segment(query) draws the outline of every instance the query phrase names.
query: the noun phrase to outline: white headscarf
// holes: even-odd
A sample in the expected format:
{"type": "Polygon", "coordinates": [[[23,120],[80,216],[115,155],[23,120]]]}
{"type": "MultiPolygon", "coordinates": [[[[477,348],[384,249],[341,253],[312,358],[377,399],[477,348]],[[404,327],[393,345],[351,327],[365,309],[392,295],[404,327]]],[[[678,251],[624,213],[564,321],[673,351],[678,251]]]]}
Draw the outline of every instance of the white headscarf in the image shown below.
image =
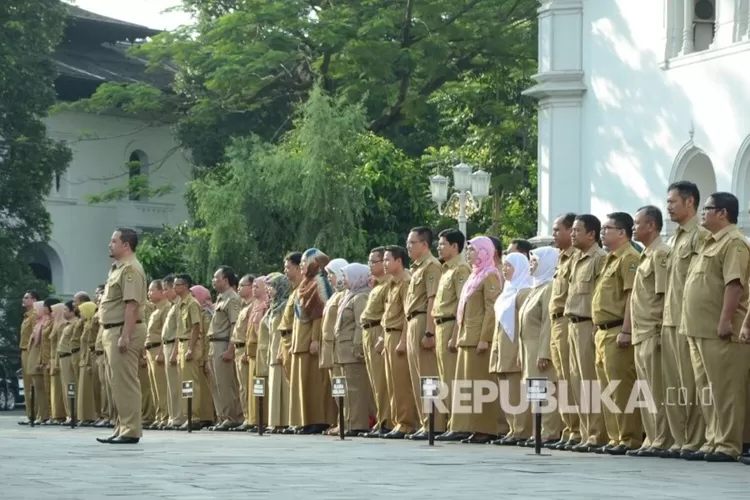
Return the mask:
{"type": "Polygon", "coordinates": [[[348,263],[345,259],[337,258],[332,260],[325,266],[325,270],[331,272],[336,278],[336,283],[335,287],[336,291],[340,291],[344,290],[344,276],[343,269],[348,263]]]}
{"type": "Polygon", "coordinates": [[[505,256],[505,261],[513,266],[514,270],[512,278],[506,281],[504,287],[503,291],[496,301],[494,306],[496,317],[508,337],[513,341],[515,336],[516,297],[519,291],[530,288],[532,284],[532,280],[530,274],[530,265],[529,261],[523,254],[517,253],[512,253],[505,256]]]}
{"type": "Polygon", "coordinates": [[[532,277],[532,286],[535,288],[553,281],[556,268],[559,256],[559,249],[549,246],[545,246],[531,251],[532,256],[536,258],[537,262],[536,268],[532,277]]]}

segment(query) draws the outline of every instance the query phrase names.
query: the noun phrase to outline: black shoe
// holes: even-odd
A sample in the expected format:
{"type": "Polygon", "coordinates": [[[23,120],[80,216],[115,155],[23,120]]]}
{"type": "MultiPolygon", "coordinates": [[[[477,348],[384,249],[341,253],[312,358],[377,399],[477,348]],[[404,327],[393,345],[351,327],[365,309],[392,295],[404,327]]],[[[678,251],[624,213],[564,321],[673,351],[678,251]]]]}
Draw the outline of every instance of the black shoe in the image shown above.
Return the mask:
{"type": "Polygon", "coordinates": [[[739,462],[746,465],[750,465],[750,455],[743,455],[742,457],[741,455],[738,459],[739,462]]]}
{"type": "Polygon", "coordinates": [[[712,453],[708,453],[704,455],[704,460],[708,462],[736,462],[737,460],[732,456],[728,454],[721,452],[716,452],[712,453]]]}
{"type": "Polygon", "coordinates": [[[117,435],[112,435],[106,438],[96,438],[96,441],[100,443],[108,444],[109,443],[114,439],[118,437],[117,435]]]}
{"type": "Polygon", "coordinates": [[[407,438],[412,440],[419,441],[428,440],[429,437],[427,432],[423,430],[420,430],[411,435],[407,438]]]}
{"type": "Polygon", "coordinates": [[[26,426],[30,425],[31,421],[31,420],[26,419],[28,420],[22,420],[17,422],[18,425],[26,426]]]}
{"type": "Polygon", "coordinates": [[[394,430],[386,434],[381,435],[380,437],[384,439],[405,439],[407,435],[407,434],[401,431],[398,431],[394,430]]]}
{"type": "Polygon", "coordinates": [[[615,445],[610,444],[606,444],[606,445],[601,446],[594,449],[593,452],[596,454],[608,454],[614,447],[615,449],[615,445]]]}
{"type": "MultiPolygon", "coordinates": [[[[94,427],[99,428],[104,428],[108,427],[109,422],[105,420],[95,423],[94,426],[94,427]]],[[[69,425],[70,422],[68,421],[64,421],[62,425],[69,425]]]]}
{"type": "Polygon", "coordinates": [[[656,456],[660,458],[671,459],[679,459],[681,454],[681,449],[658,449],[654,448],[653,450],[656,456]]]}
{"type": "Polygon", "coordinates": [[[680,454],[680,458],[690,461],[702,461],[706,454],[701,451],[697,451],[683,450],[680,454]]]}
{"type": "Polygon", "coordinates": [[[314,426],[310,425],[299,428],[295,432],[295,434],[300,435],[310,435],[314,433],[314,426]]]}
{"type": "Polygon", "coordinates": [[[573,451],[573,449],[581,444],[581,442],[577,440],[570,440],[565,443],[561,445],[558,445],[557,449],[561,451],[573,451]]]}
{"type": "Polygon", "coordinates": [[[250,427],[251,426],[247,423],[242,423],[242,424],[238,426],[231,429],[231,431],[240,432],[247,432],[250,427]]]}
{"type": "Polygon", "coordinates": [[[469,438],[461,440],[461,443],[466,444],[486,444],[492,442],[494,437],[490,435],[478,433],[473,433],[469,438]]]}
{"type": "Polygon", "coordinates": [[[376,438],[380,436],[380,428],[376,427],[364,432],[360,433],[359,437],[370,438],[376,438]]]}
{"type": "Polygon", "coordinates": [[[359,430],[348,430],[344,432],[345,437],[359,437],[360,435],[365,433],[367,431],[359,430]]]}
{"type": "Polygon", "coordinates": [[[651,458],[656,457],[661,457],[667,450],[662,449],[658,448],[649,447],[644,449],[639,450],[639,457],[651,458]]]}
{"type": "Polygon", "coordinates": [[[453,432],[449,431],[435,437],[435,441],[448,442],[459,442],[463,440],[468,439],[471,435],[471,433],[463,432],[453,432]]]}
{"type": "Polygon", "coordinates": [[[625,454],[629,451],[637,451],[623,444],[619,444],[619,445],[614,446],[607,450],[607,453],[611,455],[618,456],[627,455],[625,454]]]}
{"type": "Polygon", "coordinates": [[[564,447],[567,442],[566,440],[562,439],[557,441],[552,441],[547,444],[542,445],[548,449],[553,450],[562,449],[558,447],[564,447]]]}
{"type": "Polygon", "coordinates": [[[109,444],[135,444],[139,443],[140,438],[127,437],[123,436],[117,436],[109,441],[109,444]]]}

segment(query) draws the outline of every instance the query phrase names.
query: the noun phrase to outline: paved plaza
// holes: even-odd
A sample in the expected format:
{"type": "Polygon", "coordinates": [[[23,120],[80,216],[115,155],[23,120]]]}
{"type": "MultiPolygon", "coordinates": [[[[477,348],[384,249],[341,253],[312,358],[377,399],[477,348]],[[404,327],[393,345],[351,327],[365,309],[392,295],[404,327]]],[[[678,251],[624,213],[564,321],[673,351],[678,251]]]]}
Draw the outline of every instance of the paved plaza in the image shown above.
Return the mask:
{"type": "Polygon", "coordinates": [[[148,431],[139,445],[106,445],[97,443],[94,438],[108,435],[106,431],[78,428],[43,427],[29,428],[16,425],[19,415],[0,414],[0,496],[5,500],[89,500],[113,498],[196,500],[215,499],[296,499],[316,500],[478,498],[562,500],[571,499],[674,499],[697,498],[747,499],[750,492],[750,467],[740,464],[689,463],[679,460],[603,456],[546,451],[550,456],[533,457],[533,450],[485,445],[441,444],[431,448],[421,442],[348,439],[342,443],[338,438],[319,436],[263,436],[202,431],[191,433],[148,431]]]}

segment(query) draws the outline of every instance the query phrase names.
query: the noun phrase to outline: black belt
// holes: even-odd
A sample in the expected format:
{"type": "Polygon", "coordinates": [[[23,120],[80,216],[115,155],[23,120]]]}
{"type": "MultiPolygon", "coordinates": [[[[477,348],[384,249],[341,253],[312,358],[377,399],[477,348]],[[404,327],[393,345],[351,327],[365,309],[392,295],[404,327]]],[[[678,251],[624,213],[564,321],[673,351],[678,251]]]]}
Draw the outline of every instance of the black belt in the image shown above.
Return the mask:
{"type": "Polygon", "coordinates": [[[279,330],[280,334],[282,337],[287,335],[291,333],[291,330],[279,330]]]}
{"type": "Polygon", "coordinates": [[[401,332],[404,330],[397,328],[386,328],[385,331],[389,333],[392,332],[401,332]]]}
{"type": "Polygon", "coordinates": [[[208,340],[210,341],[208,342],[229,342],[230,339],[228,338],[220,338],[222,339],[210,337],[208,340]]]}
{"type": "Polygon", "coordinates": [[[149,350],[153,348],[161,346],[163,344],[160,342],[157,342],[153,343],[148,343],[145,345],[145,349],[148,350],[149,350]]]}
{"type": "Polygon", "coordinates": [[[425,314],[426,314],[426,311],[415,311],[406,315],[406,320],[409,321],[414,318],[420,315],[425,314]]]}
{"type": "Polygon", "coordinates": [[[567,317],[571,323],[576,324],[576,323],[580,323],[588,321],[591,321],[591,318],[587,317],[583,317],[572,315],[568,315],[567,317]]]}
{"type": "Polygon", "coordinates": [[[369,321],[371,322],[363,323],[362,326],[363,329],[368,329],[376,327],[381,325],[381,321],[369,321]]]}
{"type": "MultiPolygon", "coordinates": [[[[103,329],[111,329],[120,327],[124,326],[125,322],[120,322],[118,323],[102,324],[103,329]]],[[[137,322],[136,320],[136,324],[142,324],[142,321],[138,320],[137,322]]]]}
{"type": "Polygon", "coordinates": [[[103,355],[104,353],[103,349],[102,351],[95,351],[95,354],[98,355],[103,355]]]}
{"type": "Polygon", "coordinates": [[[20,348],[21,351],[26,351],[29,349],[25,348],[20,348]]]}
{"type": "Polygon", "coordinates": [[[561,318],[565,316],[564,315],[562,312],[552,313],[551,318],[552,320],[556,320],[561,318]]]}
{"type": "Polygon", "coordinates": [[[242,342],[238,343],[235,343],[235,347],[238,348],[244,348],[246,345],[246,343],[242,342]]]}
{"type": "Polygon", "coordinates": [[[446,317],[435,318],[434,320],[436,325],[440,325],[447,322],[456,321],[456,317],[454,316],[448,316],[446,317]]]}
{"type": "Polygon", "coordinates": [[[65,358],[72,356],[72,353],[61,353],[63,354],[58,353],[58,358],[62,359],[65,358]]]}
{"type": "Polygon", "coordinates": [[[71,353],[72,354],[78,353],[80,351],[80,347],[78,348],[72,348],[71,353]]]}
{"type": "Polygon", "coordinates": [[[163,344],[166,345],[174,344],[175,343],[175,339],[173,339],[171,340],[163,341],[163,344]]]}
{"type": "Polygon", "coordinates": [[[621,326],[624,324],[624,320],[617,320],[611,322],[602,324],[598,324],[596,325],[599,330],[605,330],[605,331],[616,327],[621,326]]]}
{"type": "Polygon", "coordinates": [[[95,346],[90,346],[89,349],[90,352],[94,352],[95,350],[95,346]]]}

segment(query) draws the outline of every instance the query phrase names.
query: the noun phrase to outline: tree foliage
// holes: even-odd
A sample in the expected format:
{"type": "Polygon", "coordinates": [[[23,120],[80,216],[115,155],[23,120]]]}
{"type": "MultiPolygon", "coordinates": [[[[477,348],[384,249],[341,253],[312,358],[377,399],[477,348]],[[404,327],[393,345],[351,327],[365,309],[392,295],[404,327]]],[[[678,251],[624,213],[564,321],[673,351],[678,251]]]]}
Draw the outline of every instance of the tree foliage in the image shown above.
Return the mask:
{"type": "Polygon", "coordinates": [[[50,55],[59,42],[64,28],[64,12],[62,4],[57,0],[40,0],[33,2],[22,0],[6,0],[0,4],[0,253],[3,257],[0,261],[0,335],[6,343],[17,344],[15,339],[20,321],[20,299],[25,288],[37,285],[23,256],[26,249],[33,244],[47,241],[50,230],[50,218],[43,202],[50,190],[54,179],[65,171],[71,157],[69,149],[62,143],[49,138],[42,119],[55,100],[53,85],[55,76],[50,55]]]}

